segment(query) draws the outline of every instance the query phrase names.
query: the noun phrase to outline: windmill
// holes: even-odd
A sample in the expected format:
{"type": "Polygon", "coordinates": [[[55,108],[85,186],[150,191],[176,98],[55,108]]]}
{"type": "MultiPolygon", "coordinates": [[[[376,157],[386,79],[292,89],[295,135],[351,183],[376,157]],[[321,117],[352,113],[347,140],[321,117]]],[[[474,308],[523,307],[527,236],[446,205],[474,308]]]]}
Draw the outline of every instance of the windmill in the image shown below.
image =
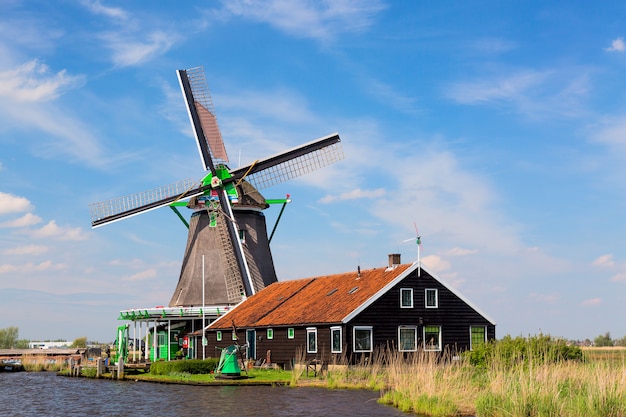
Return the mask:
{"type": "Polygon", "coordinates": [[[190,179],[144,192],[90,205],[92,224],[94,228],[169,205],[188,226],[188,238],[178,283],[168,306],[224,305],[235,304],[277,280],[270,249],[265,219],[262,211],[270,205],[258,191],[331,164],[343,158],[340,138],[336,133],[236,169],[229,169],[227,155],[213,107],[203,68],[196,68],[177,71],[179,81],[206,176],[199,182],[190,179]],[[178,210],[178,206],[186,206],[194,211],[188,224],[178,210]],[[204,280],[204,260],[205,255],[207,260],[207,274],[204,280]]]}

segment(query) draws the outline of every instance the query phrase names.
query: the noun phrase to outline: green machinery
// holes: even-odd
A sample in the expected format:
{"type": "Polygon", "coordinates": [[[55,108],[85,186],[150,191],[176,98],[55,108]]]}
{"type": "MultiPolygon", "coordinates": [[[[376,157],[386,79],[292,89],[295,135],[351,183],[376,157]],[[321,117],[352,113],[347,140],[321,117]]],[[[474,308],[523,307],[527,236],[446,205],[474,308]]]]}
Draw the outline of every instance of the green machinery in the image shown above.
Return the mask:
{"type": "Polygon", "coordinates": [[[241,368],[239,367],[237,354],[240,354],[240,346],[236,345],[231,345],[221,350],[220,360],[216,371],[220,374],[216,378],[227,379],[233,379],[248,378],[241,376],[241,368]]]}
{"type": "Polygon", "coordinates": [[[153,362],[160,360],[173,360],[179,358],[183,358],[179,355],[177,355],[179,351],[188,352],[184,357],[189,357],[191,345],[187,337],[180,337],[180,331],[176,330],[171,330],[169,333],[170,336],[168,341],[168,332],[164,330],[156,331],[156,345],[155,347],[154,332],[149,333],[147,337],[147,343],[149,350],[149,360],[153,362]]]}
{"type": "Polygon", "coordinates": [[[114,359],[114,363],[118,363],[121,357],[125,363],[127,361],[128,353],[129,327],[128,323],[117,328],[117,335],[115,343],[116,351],[114,359]]]}

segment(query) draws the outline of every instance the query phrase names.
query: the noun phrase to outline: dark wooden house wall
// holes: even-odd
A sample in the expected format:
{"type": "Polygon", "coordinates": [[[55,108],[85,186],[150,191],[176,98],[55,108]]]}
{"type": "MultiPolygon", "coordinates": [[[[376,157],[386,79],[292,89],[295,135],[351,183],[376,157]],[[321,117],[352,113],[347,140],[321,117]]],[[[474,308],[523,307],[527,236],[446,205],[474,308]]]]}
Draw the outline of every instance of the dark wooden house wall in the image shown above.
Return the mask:
{"type": "Polygon", "coordinates": [[[470,348],[470,326],[486,326],[488,339],[495,339],[495,326],[450,290],[422,270],[420,277],[416,270],[410,275],[350,321],[347,336],[347,343],[350,350],[352,349],[352,326],[373,326],[374,346],[383,347],[390,343],[397,347],[398,331],[398,325],[417,326],[418,346],[423,346],[423,326],[434,325],[441,326],[442,338],[442,346],[454,351],[462,351],[470,348]],[[400,291],[404,288],[413,288],[413,308],[400,308],[400,291]],[[425,291],[427,289],[437,289],[438,295],[438,308],[425,308],[425,291]]]}
{"type": "MultiPolygon", "coordinates": [[[[312,323],[298,326],[294,325],[295,335],[293,339],[288,339],[288,327],[273,327],[273,340],[267,340],[267,328],[256,328],[256,359],[265,358],[267,350],[271,350],[271,361],[290,370],[299,350],[306,360],[318,359],[326,363],[339,363],[346,360],[355,363],[370,354],[353,353],[353,326],[371,326],[373,330],[373,348],[398,347],[398,327],[403,325],[417,326],[418,348],[423,347],[423,327],[428,324],[441,326],[443,349],[448,349],[453,353],[470,349],[470,326],[485,326],[487,330],[487,340],[495,339],[495,326],[450,290],[422,270],[420,277],[416,270],[344,326],[339,323],[318,325],[312,323]],[[342,326],[342,354],[331,353],[331,329],[335,326],[342,326]],[[306,353],[306,330],[314,326],[317,330],[317,353],[306,353]],[[413,288],[413,308],[400,308],[400,290],[404,288],[413,288]],[[425,292],[427,288],[438,289],[438,308],[425,308],[425,292]]],[[[220,351],[215,346],[223,348],[233,344],[230,331],[222,331],[223,339],[220,343],[216,341],[216,331],[211,331],[207,333],[208,345],[205,350],[207,357],[219,357],[220,351]]],[[[245,344],[246,329],[238,328],[239,344],[245,344]]]]}

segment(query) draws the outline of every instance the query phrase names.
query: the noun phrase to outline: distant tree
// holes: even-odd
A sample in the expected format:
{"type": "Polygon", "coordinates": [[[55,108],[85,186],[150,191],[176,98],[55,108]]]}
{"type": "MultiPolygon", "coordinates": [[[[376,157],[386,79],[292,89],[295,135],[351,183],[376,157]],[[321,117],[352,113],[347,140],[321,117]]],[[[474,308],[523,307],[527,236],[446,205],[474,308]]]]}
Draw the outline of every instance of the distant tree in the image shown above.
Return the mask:
{"type": "Polygon", "coordinates": [[[4,349],[8,349],[15,348],[19,332],[18,327],[9,327],[4,329],[0,329],[0,348],[4,349]]]}
{"type": "Polygon", "coordinates": [[[70,348],[86,348],[87,346],[87,337],[79,337],[74,340],[70,346],[70,348]]]}
{"type": "Polygon", "coordinates": [[[17,340],[14,347],[17,349],[27,349],[30,347],[29,342],[30,344],[30,340],[26,339],[19,339],[21,340],[17,340]]]}
{"type": "Polygon", "coordinates": [[[598,335],[594,340],[594,345],[598,347],[614,346],[612,345],[614,345],[609,332],[607,332],[603,335],[598,335]]]}
{"type": "Polygon", "coordinates": [[[623,338],[615,340],[614,343],[615,346],[621,346],[626,347],[626,336],[623,337],[623,338]]]}

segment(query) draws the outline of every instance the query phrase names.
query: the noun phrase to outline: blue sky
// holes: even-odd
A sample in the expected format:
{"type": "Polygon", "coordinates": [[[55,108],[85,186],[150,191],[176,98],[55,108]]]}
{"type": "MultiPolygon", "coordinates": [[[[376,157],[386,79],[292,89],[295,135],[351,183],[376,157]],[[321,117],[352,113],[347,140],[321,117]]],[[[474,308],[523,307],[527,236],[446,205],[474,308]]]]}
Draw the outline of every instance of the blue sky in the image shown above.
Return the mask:
{"type": "MultiPolygon", "coordinates": [[[[271,244],[279,281],[386,265],[388,253],[399,252],[405,262],[416,260],[413,222],[422,234],[422,261],[497,321],[497,336],[544,333],[571,338],[592,338],[609,330],[614,338],[626,336],[626,259],[624,210],[626,205],[626,76],[626,6],[580,2],[481,2],[290,1],[160,2],[7,0],[0,4],[0,329],[18,325],[23,339],[88,337],[100,341],[113,340],[119,309],[166,305],[177,283],[187,230],[170,210],[162,209],[91,230],[88,204],[204,175],[174,70],[203,65],[232,168],[338,131],[346,158],[335,165],[263,191],[266,198],[293,196],[271,244]]],[[[276,207],[265,211],[271,228],[279,211],[276,207]]]]}

